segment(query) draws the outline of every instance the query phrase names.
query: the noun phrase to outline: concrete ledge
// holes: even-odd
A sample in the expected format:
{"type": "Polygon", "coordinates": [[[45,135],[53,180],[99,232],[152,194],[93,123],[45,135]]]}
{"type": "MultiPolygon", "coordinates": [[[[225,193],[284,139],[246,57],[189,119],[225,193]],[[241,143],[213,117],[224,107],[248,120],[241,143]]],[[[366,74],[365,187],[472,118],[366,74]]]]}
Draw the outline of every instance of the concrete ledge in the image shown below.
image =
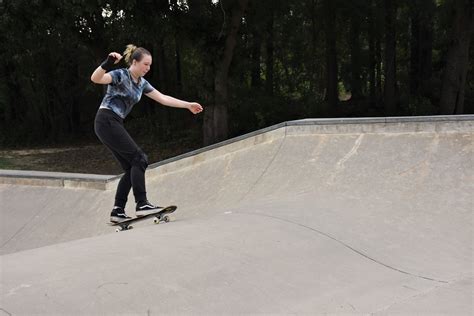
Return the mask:
{"type": "Polygon", "coordinates": [[[185,167],[211,158],[241,150],[253,145],[275,140],[286,136],[316,134],[378,133],[403,133],[426,132],[447,132],[474,131],[474,115],[460,115],[458,116],[437,116],[403,117],[357,118],[304,119],[284,122],[209,146],[150,165],[149,170],[161,169],[159,173],[161,174],[185,167]]]}
{"type": "MultiPolygon", "coordinates": [[[[148,170],[149,176],[156,176],[170,172],[241,150],[263,143],[273,141],[289,136],[316,134],[374,133],[404,133],[427,132],[474,132],[474,115],[460,115],[458,116],[436,116],[402,117],[356,118],[309,119],[290,121],[281,123],[193,151],[150,165],[148,170]]],[[[31,185],[107,190],[115,187],[121,175],[101,175],[49,172],[5,170],[0,170],[0,184],[31,185]]]]}
{"type": "Polygon", "coordinates": [[[0,184],[27,185],[44,186],[91,189],[103,190],[107,189],[109,180],[114,178],[114,175],[97,175],[91,174],[69,173],[34,171],[10,170],[0,170],[0,184]]]}
{"type": "Polygon", "coordinates": [[[474,115],[467,115],[465,116],[410,117],[374,118],[340,119],[304,120],[287,122],[287,135],[329,134],[366,133],[395,133],[450,132],[474,131],[474,115]]]}

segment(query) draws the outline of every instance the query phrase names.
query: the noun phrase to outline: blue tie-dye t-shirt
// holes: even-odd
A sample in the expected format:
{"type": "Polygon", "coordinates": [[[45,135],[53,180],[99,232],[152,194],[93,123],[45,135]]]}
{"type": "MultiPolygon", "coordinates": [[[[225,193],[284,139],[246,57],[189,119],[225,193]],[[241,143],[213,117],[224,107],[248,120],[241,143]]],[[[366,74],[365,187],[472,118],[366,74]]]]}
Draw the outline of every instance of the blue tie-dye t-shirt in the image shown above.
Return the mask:
{"type": "Polygon", "coordinates": [[[106,93],[99,108],[105,108],[111,110],[123,119],[130,113],[134,105],[141,99],[142,93],[150,93],[155,89],[150,85],[148,81],[141,77],[138,83],[134,82],[130,74],[128,69],[122,68],[108,72],[112,78],[112,82],[108,85],[106,93]]]}

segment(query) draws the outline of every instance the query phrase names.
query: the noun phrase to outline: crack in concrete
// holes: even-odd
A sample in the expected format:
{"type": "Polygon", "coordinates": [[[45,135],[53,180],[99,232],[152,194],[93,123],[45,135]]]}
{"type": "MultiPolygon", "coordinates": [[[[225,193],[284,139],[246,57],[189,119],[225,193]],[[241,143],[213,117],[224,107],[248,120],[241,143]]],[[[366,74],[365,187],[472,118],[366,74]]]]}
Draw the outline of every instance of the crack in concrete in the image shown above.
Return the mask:
{"type": "Polygon", "coordinates": [[[257,214],[242,212],[238,213],[243,214],[266,217],[275,219],[296,225],[315,232],[328,238],[342,245],[346,248],[367,259],[380,265],[397,272],[415,277],[433,282],[441,283],[445,284],[449,283],[449,281],[436,279],[416,274],[405,271],[390,265],[382,262],[374,258],[373,258],[359,250],[356,249],[344,242],[328,234],[314,228],[286,219],[271,215],[263,214],[257,214]]]}

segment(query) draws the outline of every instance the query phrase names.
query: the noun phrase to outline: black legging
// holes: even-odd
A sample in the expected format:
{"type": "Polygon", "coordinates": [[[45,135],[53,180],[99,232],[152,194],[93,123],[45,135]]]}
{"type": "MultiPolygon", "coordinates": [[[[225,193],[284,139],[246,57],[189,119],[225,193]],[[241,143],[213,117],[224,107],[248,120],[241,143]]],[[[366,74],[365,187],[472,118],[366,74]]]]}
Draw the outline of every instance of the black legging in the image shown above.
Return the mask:
{"type": "Polygon", "coordinates": [[[147,200],[145,182],[145,171],[148,165],[148,161],[147,157],[124,128],[123,121],[119,116],[112,111],[107,109],[99,109],[96,116],[94,126],[96,134],[102,143],[108,147],[120,164],[125,173],[120,180],[117,189],[115,199],[115,205],[124,208],[131,188],[133,188],[133,192],[137,203],[147,200]]]}

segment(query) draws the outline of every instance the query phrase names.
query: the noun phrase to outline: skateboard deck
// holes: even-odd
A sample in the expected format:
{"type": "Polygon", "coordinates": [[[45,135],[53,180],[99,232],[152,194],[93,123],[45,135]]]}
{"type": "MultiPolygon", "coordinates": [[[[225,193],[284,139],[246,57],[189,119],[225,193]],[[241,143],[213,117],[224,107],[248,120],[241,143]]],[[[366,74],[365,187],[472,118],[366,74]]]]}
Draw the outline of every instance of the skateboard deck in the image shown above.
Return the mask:
{"type": "Polygon", "coordinates": [[[132,223],[139,222],[147,219],[152,218],[155,224],[159,224],[162,222],[168,223],[167,222],[171,221],[171,217],[167,216],[177,210],[177,206],[169,206],[159,210],[143,216],[131,218],[121,222],[115,223],[109,221],[108,225],[113,226],[118,226],[116,232],[124,230],[128,230],[133,228],[132,223]]]}

